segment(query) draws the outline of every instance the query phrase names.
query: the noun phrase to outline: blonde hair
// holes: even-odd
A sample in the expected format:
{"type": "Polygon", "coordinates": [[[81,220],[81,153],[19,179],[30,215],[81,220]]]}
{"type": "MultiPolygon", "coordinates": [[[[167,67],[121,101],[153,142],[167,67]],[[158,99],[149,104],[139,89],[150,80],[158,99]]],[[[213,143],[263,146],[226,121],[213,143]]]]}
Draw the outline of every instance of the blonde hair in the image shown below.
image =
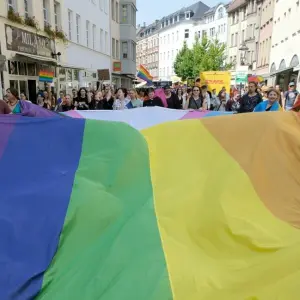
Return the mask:
{"type": "Polygon", "coordinates": [[[137,89],[132,88],[130,89],[129,90],[130,93],[131,91],[134,92],[135,98],[137,99],[138,98],[138,94],[136,90],[137,89]]]}

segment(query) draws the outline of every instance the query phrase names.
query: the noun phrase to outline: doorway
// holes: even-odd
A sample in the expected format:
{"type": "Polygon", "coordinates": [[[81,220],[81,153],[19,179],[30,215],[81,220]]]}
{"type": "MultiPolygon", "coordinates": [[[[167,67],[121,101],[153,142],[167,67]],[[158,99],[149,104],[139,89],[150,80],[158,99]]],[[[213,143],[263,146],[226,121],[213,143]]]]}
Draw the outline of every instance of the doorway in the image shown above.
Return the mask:
{"type": "Polygon", "coordinates": [[[36,101],[37,99],[36,80],[28,80],[28,98],[32,103],[37,104],[36,101]]]}

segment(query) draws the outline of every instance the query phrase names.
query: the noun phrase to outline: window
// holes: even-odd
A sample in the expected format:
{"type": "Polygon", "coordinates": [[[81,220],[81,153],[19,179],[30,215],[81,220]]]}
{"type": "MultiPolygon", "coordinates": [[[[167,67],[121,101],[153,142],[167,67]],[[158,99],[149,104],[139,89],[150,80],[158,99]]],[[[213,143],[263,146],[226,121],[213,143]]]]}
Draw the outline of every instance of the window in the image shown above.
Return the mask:
{"type": "Polygon", "coordinates": [[[115,58],[116,58],[116,42],[114,38],[112,38],[112,57],[115,58]]]}
{"type": "Polygon", "coordinates": [[[189,29],[185,29],[184,37],[185,39],[189,38],[189,29]]]}
{"type": "Polygon", "coordinates": [[[89,29],[90,25],[89,21],[86,21],[86,46],[89,47],[89,29]]]}
{"type": "Polygon", "coordinates": [[[131,4],[131,26],[132,24],[135,28],[136,26],[136,10],[131,4]]]}
{"type": "Polygon", "coordinates": [[[107,13],[108,11],[108,1],[110,0],[104,0],[104,12],[107,13]]]}
{"type": "Polygon", "coordinates": [[[104,50],[104,33],[103,29],[100,29],[100,51],[103,52],[104,50]]]}
{"type": "Polygon", "coordinates": [[[135,61],[136,61],[136,45],[133,41],[132,43],[132,60],[135,61]]]}
{"type": "Polygon", "coordinates": [[[49,12],[49,4],[48,0],[43,0],[43,10],[44,22],[44,26],[49,26],[50,21],[49,12]]]}
{"type": "Polygon", "coordinates": [[[122,57],[125,59],[129,58],[128,57],[128,42],[122,42],[122,57]]]}
{"type": "Polygon", "coordinates": [[[225,8],[221,7],[218,12],[218,19],[224,18],[224,9],[225,8]]]}
{"type": "Polygon", "coordinates": [[[96,47],[96,25],[93,25],[92,30],[93,45],[93,48],[95,51],[96,47]]]}
{"type": "Polygon", "coordinates": [[[109,51],[108,38],[108,33],[109,32],[105,31],[105,53],[109,54],[108,53],[109,51]]]}
{"type": "Polygon", "coordinates": [[[54,15],[55,25],[55,29],[58,31],[60,28],[60,4],[58,2],[54,2],[54,15]]]}
{"type": "Polygon", "coordinates": [[[116,22],[119,23],[119,4],[116,0],[116,22]]]}
{"type": "Polygon", "coordinates": [[[122,5],[122,23],[126,24],[127,22],[128,24],[128,5],[122,5]]]}
{"type": "Polygon", "coordinates": [[[115,20],[115,1],[113,0],[111,0],[111,16],[112,20],[116,21],[115,20]]]}
{"type": "Polygon", "coordinates": [[[24,14],[25,18],[28,18],[29,16],[29,5],[28,0],[24,0],[24,14]]]}
{"type": "Polygon", "coordinates": [[[77,43],[80,43],[80,26],[81,20],[79,15],[77,13],[76,15],[76,37],[77,43]]]}
{"type": "Polygon", "coordinates": [[[116,58],[119,59],[120,59],[120,44],[118,40],[116,40],[116,58]]]}
{"type": "Polygon", "coordinates": [[[15,11],[17,10],[16,7],[16,0],[7,0],[8,10],[12,10],[11,9],[15,11]]]}
{"type": "Polygon", "coordinates": [[[72,24],[73,12],[70,10],[68,10],[68,29],[69,39],[71,42],[72,38],[72,24]]]}

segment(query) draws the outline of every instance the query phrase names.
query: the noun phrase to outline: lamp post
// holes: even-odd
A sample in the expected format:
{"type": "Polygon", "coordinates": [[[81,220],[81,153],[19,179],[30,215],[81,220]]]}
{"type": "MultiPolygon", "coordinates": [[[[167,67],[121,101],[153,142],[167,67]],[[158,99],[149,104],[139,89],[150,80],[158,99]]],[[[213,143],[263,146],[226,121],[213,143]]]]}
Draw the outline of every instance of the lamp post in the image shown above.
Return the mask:
{"type": "Polygon", "coordinates": [[[242,66],[246,65],[246,54],[249,49],[245,43],[246,42],[243,42],[240,47],[239,50],[241,52],[240,59],[240,65],[242,66]]]}
{"type": "MultiPolygon", "coordinates": [[[[241,47],[240,45],[239,51],[241,52],[240,57],[240,66],[245,66],[247,65],[246,54],[249,49],[244,41],[243,43],[242,41],[241,47]]],[[[240,83],[240,93],[242,90],[242,80],[240,83]]]]}

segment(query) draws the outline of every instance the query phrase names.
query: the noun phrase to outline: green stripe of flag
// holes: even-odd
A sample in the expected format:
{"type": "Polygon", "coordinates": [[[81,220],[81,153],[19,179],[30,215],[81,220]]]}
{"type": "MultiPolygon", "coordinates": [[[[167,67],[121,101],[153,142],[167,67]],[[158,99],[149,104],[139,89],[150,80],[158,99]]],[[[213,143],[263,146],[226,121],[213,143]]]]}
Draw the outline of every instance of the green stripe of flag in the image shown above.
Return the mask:
{"type": "Polygon", "coordinates": [[[37,298],[49,300],[151,300],[168,300],[172,298],[165,260],[154,210],[152,188],[150,176],[148,147],[143,137],[139,132],[124,124],[87,120],[84,135],[82,153],[75,179],[70,202],[57,254],[45,275],[42,291],[37,298]]]}

